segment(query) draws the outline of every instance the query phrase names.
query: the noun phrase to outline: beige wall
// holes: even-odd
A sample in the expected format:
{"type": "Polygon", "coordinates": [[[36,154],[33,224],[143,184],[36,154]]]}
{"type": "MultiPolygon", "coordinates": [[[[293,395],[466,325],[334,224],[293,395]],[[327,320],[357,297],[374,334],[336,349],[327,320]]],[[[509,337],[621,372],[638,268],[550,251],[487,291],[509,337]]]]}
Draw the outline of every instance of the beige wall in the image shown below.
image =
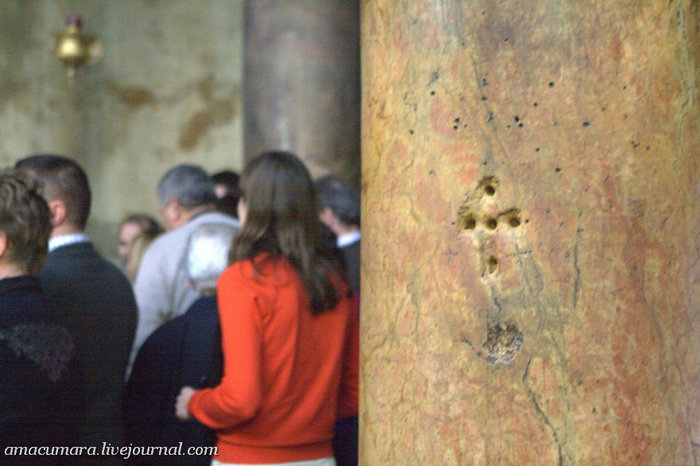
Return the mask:
{"type": "Polygon", "coordinates": [[[88,228],[99,249],[110,258],[115,257],[117,223],[126,213],[145,210],[157,216],[156,185],[159,177],[173,165],[184,162],[200,164],[211,172],[225,168],[240,170],[243,164],[241,89],[243,76],[242,31],[243,0],[122,0],[118,1],[102,0],[45,1],[3,0],[0,5],[0,165],[7,166],[30,153],[51,152],[71,156],[80,162],[89,174],[93,190],[93,211],[88,228]],[[101,61],[79,71],[73,83],[52,53],[54,33],[63,28],[66,16],[74,13],[83,16],[84,32],[100,36],[105,52],[101,61]]]}

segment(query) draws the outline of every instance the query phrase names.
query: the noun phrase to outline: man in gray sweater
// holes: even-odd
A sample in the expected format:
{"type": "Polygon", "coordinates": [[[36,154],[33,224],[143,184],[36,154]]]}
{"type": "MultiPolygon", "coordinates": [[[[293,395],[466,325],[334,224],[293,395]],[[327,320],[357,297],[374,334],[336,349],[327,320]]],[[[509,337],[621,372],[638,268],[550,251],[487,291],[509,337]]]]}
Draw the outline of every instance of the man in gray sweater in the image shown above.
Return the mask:
{"type": "Polygon", "coordinates": [[[209,175],[199,166],[184,164],[172,168],[161,178],[157,190],[164,225],[167,231],[153,242],[144,255],[136,277],[134,288],[139,314],[139,319],[131,357],[132,363],[145,339],[162,324],[183,314],[198,297],[197,292],[190,286],[186,269],[186,250],[191,233],[204,223],[221,223],[230,225],[236,228],[240,227],[238,220],[214,210],[215,196],[214,185],[209,175]]]}

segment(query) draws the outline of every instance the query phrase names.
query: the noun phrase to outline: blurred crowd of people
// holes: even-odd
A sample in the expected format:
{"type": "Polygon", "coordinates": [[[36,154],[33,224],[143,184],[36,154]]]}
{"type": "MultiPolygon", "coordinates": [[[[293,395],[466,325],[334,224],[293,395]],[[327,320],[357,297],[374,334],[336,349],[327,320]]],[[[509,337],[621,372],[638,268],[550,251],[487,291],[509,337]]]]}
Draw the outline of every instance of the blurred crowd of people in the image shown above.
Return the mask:
{"type": "MultiPolygon", "coordinates": [[[[185,163],[169,169],[158,182],[159,219],[143,211],[126,214],[118,229],[118,265],[104,259],[85,232],[90,212],[91,190],[87,175],[76,161],[62,155],[31,155],[0,174],[0,373],[0,464],[47,464],[47,457],[32,455],[30,448],[9,456],[14,447],[63,446],[175,446],[216,447],[216,454],[183,456],[135,455],[128,463],[175,465],[287,464],[325,466],[357,464],[357,442],[360,263],[360,192],[341,178],[330,174],[314,182],[305,164],[290,152],[274,151],[261,154],[250,161],[240,174],[227,170],[210,175],[201,167],[185,163]]],[[[124,464],[125,458],[115,455],[60,455],[51,458],[50,464],[124,464]]]]}

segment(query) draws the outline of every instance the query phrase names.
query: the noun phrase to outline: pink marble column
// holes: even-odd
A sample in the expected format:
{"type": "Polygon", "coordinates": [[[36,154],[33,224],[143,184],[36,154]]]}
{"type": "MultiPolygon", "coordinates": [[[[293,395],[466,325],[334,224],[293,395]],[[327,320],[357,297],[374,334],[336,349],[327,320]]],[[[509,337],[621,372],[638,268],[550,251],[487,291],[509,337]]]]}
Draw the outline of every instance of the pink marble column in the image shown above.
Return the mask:
{"type": "Polygon", "coordinates": [[[693,0],[666,2],[617,1],[555,2],[501,0],[369,0],[362,3],[363,294],[362,299],[361,464],[369,465],[700,465],[700,112],[698,107],[699,9],[693,0]]]}
{"type": "Polygon", "coordinates": [[[305,161],[314,175],[333,173],[341,174],[349,181],[359,181],[360,169],[360,73],[359,50],[359,8],[357,0],[254,0],[245,3],[245,67],[244,74],[245,150],[246,158],[250,158],[265,150],[280,149],[293,151],[305,161]]]}

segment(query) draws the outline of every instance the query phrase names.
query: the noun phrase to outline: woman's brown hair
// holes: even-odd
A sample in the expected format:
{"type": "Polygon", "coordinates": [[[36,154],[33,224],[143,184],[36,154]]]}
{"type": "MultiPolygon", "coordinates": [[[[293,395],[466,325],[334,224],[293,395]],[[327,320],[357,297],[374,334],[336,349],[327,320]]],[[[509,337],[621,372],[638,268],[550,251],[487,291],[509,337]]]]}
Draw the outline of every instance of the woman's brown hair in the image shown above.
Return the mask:
{"type": "Polygon", "coordinates": [[[255,258],[260,253],[268,253],[271,259],[286,258],[298,273],[308,294],[311,309],[314,314],[333,308],[339,302],[340,294],[336,286],[339,277],[344,279],[344,269],[338,255],[323,244],[321,236],[321,224],[314,186],[307,168],[295,155],[287,152],[275,151],[261,154],[249,162],[241,175],[240,186],[243,200],[246,204],[246,215],[242,228],[235,238],[230,253],[230,262],[255,258]]]}
{"type": "Polygon", "coordinates": [[[10,261],[21,267],[24,272],[31,274],[38,274],[47,256],[48,240],[52,229],[50,221],[51,217],[49,208],[44,200],[23,178],[5,170],[0,173],[0,228],[6,236],[8,244],[8,257],[10,261]]]}

